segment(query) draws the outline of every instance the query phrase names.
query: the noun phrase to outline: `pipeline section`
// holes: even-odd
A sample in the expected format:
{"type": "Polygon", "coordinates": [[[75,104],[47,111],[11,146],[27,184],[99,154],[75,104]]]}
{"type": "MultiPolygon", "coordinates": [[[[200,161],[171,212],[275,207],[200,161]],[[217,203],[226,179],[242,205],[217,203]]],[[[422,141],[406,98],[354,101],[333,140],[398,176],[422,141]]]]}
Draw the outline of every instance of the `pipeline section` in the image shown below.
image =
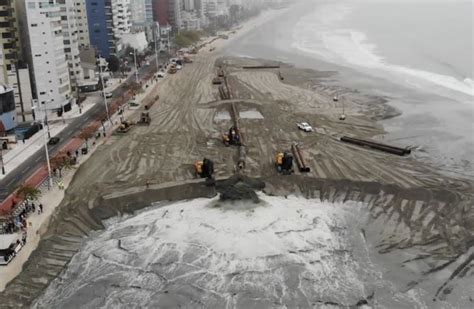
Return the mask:
{"type": "Polygon", "coordinates": [[[291,147],[293,155],[295,159],[300,172],[302,173],[306,173],[310,172],[310,169],[306,164],[300,148],[298,144],[294,143],[291,147]]]}
{"type": "Polygon", "coordinates": [[[409,155],[411,153],[411,149],[406,148],[402,148],[385,144],[380,143],[373,141],[344,136],[340,138],[341,141],[352,144],[364,147],[367,147],[385,152],[401,156],[409,155]]]}

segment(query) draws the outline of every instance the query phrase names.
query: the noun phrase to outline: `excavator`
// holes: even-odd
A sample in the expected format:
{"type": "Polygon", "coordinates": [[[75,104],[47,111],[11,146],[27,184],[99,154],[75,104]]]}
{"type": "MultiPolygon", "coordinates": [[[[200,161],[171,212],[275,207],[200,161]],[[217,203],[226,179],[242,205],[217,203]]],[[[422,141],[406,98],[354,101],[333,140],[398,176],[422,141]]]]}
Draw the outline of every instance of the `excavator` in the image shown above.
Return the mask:
{"type": "Polygon", "coordinates": [[[276,156],[275,162],[276,168],[278,172],[285,175],[289,175],[293,173],[293,155],[289,152],[278,152],[276,156]]]}
{"type": "Polygon", "coordinates": [[[214,163],[209,159],[205,158],[201,161],[196,161],[194,165],[196,174],[198,177],[212,179],[214,172],[214,163]]]}
{"type": "Polygon", "coordinates": [[[225,146],[235,145],[239,146],[241,145],[241,141],[240,136],[236,128],[235,127],[231,127],[228,133],[224,133],[222,139],[223,137],[223,142],[225,146]]]}

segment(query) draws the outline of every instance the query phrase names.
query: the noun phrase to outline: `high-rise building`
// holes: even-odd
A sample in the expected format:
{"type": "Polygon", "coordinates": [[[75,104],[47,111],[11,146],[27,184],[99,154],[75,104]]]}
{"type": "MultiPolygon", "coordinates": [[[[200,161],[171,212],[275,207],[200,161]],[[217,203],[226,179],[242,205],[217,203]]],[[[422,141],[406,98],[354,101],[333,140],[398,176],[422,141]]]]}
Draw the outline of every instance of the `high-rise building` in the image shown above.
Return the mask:
{"type": "Polygon", "coordinates": [[[63,37],[64,49],[68,63],[71,85],[71,89],[73,92],[77,90],[78,81],[82,79],[82,71],[80,63],[79,50],[78,34],[76,12],[73,0],[58,0],[61,10],[61,22],[63,33],[63,37]]]}
{"type": "Polygon", "coordinates": [[[144,27],[144,26],[146,22],[146,5],[145,0],[134,0],[130,2],[132,28],[139,28],[144,27]]]}
{"type": "Polygon", "coordinates": [[[8,87],[13,88],[15,104],[17,110],[16,115],[18,122],[30,120],[31,110],[31,88],[27,65],[21,61],[21,47],[19,27],[16,8],[13,0],[0,1],[0,54],[2,55],[0,59],[0,82],[8,87]]]}
{"type": "Polygon", "coordinates": [[[170,24],[168,18],[168,14],[169,8],[168,10],[169,5],[168,0],[153,0],[154,1],[153,3],[154,21],[159,23],[160,26],[164,26],[170,24]]]}
{"type": "Polygon", "coordinates": [[[68,67],[68,63],[66,59],[63,30],[61,18],[61,4],[56,0],[50,0],[46,2],[43,0],[31,0],[25,1],[17,1],[19,14],[21,20],[20,25],[24,55],[29,64],[30,74],[32,83],[33,93],[37,106],[34,113],[37,117],[42,117],[44,111],[48,112],[60,110],[70,104],[71,95],[71,91],[68,67]]]}
{"type": "Polygon", "coordinates": [[[154,0],[145,0],[145,10],[146,20],[149,24],[154,22],[153,1],[154,0]]]}
{"type": "Polygon", "coordinates": [[[89,29],[90,41],[91,46],[95,48],[99,52],[101,57],[108,57],[112,54],[116,54],[120,52],[122,48],[120,41],[121,34],[130,33],[131,29],[130,10],[130,0],[91,0],[86,2],[89,29]]]}
{"type": "Polygon", "coordinates": [[[84,47],[88,47],[90,45],[89,32],[87,12],[86,5],[86,0],[74,0],[74,4],[76,17],[76,25],[78,33],[78,42],[80,48],[84,47]]]}

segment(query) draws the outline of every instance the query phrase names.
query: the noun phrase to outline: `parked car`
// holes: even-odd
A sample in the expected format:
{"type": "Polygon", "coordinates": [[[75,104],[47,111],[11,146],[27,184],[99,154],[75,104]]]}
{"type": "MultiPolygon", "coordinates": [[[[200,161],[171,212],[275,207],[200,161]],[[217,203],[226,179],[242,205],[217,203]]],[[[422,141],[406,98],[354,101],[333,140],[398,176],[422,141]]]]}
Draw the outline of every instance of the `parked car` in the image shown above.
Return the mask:
{"type": "Polygon", "coordinates": [[[106,92],[105,95],[106,98],[112,98],[113,97],[113,93],[109,92],[106,92]]]}
{"type": "Polygon", "coordinates": [[[299,129],[305,132],[313,132],[313,128],[307,123],[305,122],[301,122],[303,123],[298,123],[297,125],[298,129],[299,129]]]}
{"type": "Polygon", "coordinates": [[[53,137],[48,141],[48,145],[57,145],[55,144],[59,143],[60,139],[59,137],[53,137]]]}
{"type": "Polygon", "coordinates": [[[160,78],[164,78],[165,76],[165,72],[159,71],[161,72],[157,72],[156,75],[156,77],[160,78]]]}
{"type": "Polygon", "coordinates": [[[177,64],[176,67],[177,70],[181,70],[182,69],[182,65],[177,64]]]}

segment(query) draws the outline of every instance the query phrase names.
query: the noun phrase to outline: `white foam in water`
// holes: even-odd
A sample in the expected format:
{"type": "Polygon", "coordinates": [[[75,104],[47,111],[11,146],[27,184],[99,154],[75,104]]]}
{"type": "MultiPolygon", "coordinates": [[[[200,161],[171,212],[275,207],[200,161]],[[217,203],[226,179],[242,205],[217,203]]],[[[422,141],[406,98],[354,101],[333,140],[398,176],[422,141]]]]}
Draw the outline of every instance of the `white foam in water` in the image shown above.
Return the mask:
{"type": "Polygon", "coordinates": [[[178,203],[160,208],[152,208],[129,218],[113,219],[104,231],[86,242],[81,250],[75,255],[61,279],[55,280],[36,304],[37,308],[116,307],[164,307],[175,308],[179,303],[193,309],[196,302],[205,308],[251,308],[292,307],[307,307],[308,303],[320,300],[349,305],[367,297],[376,289],[387,289],[400,299],[411,302],[407,297],[395,291],[381,279],[381,275],[370,262],[358,224],[365,224],[361,203],[334,204],[294,197],[283,198],[260,195],[264,202],[257,205],[250,202],[223,203],[218,200],[200,199],[178,203]]]}
{"type": "Polygon", "coordinates": [[[347,3],[332,3],[328,4],[321,4],[313,13],[306,16],[297,23],[294,32],[294,38],[293,47],[308,53],[314,54],[322,58],[327,61],[339,64],[343,61],[350,65],[379,70],[395,75],[400,80],[412,86],[425,88],[429,86],[435,87],[439,86],[465,94],[470,96],[474,96],[474,81],[469,78],[461,80],[454,77],[398,65],[387,63],[383,57],[377,54],[377,47],[370,43],[365,33],[355,31],[354,29],[342,28],[339,24],[347,15],[351,9],[347,3]]]}

